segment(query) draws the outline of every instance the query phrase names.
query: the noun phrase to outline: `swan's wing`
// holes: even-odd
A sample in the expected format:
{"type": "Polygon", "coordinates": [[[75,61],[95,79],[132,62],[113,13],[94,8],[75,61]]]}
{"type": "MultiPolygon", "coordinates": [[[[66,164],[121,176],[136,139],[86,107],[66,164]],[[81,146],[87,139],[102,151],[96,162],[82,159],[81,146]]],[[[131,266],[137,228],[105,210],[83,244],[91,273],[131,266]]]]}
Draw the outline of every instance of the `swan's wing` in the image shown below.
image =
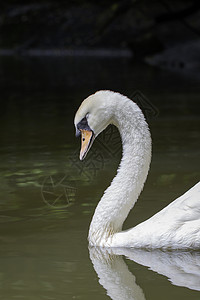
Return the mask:
{"type": "Polygon", "coordinates": [[[183,223],[189,221],[199,220],[200,218],[200,182],[198,182],[198,183],[185,193],[177,199],[170,204],[160,212],[163,216],[163,218],[166,214],[167,218],[170,214],[174,221],[178,221],[183,223]]]}
{"type": "Polygon", "coordinates": [[[187,248],[200,248],[200,182],[193,187],[188,191],[152,217],[135,228],[135,230],[140,232],[142,238],[142,233],[144,233],[144,241],[149,239],[153,248],[161,248],[159,247],[180,249],[187,248]]]}
{"type": "Polygon", "coordinates": [[[145,222],[149,224],[151,223],[155,224],[153,223],[163,224],[165,223],[172,226],[179,226],[188,225],[188,222],[200,221],[200,182],[199,182],[184,194],[171,203],[166,207],[149,219],[145,222]]]}
{"type": "Polygon", "coordinates": [[[127,231],[121,233],[117,233],[114,238],[112,246],[116,246],[120,242],[122,246],[128,247],[163,248],[181,249],[186,248],[200,249],[200,182],[199,182],[183,195],[174,201],[166,207],[149,219],[133,228],[127,231]]]}

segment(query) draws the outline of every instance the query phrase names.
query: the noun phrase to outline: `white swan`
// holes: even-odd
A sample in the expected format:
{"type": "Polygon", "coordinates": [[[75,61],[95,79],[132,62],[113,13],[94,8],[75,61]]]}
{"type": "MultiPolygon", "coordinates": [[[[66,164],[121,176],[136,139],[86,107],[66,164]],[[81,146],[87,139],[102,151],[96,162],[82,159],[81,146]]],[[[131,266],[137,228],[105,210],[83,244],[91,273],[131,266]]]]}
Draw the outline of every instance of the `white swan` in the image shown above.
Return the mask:
{"type": "Polygon", "coordinates": [[[180,197],[149,219],[133,228],[126,231],[122,231],[122,226],[130,210],[134,205],[142,189],[148,173],[151,157],[151,139],[148,126],[142,113],[138,106],[131,100],[121,94],[110,91],[99,91],[84,100],[76,113],[74,122],[77,136],[81,134],[82,138],[82,145],[80,153],[80,160],[84,159],[91,146],[94,139],[101,132],[110,124],[114,124],[118,129],[121,136],[123,148],[123,154],[121,162],[116,175],[111,184],[106,190],[96,209],[90,226],[88,239],[91,246],[112,247],[156,248],[183,249],[200,249],[200,182],[180,197]]]}

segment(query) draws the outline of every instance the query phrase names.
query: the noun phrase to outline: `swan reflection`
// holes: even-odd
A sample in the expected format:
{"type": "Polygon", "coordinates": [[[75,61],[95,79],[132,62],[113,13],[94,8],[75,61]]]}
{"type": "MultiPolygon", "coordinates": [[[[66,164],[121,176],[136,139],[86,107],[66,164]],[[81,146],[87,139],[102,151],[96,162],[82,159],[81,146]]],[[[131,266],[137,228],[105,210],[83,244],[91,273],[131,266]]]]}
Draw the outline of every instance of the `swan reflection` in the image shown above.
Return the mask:
{"type": "Polygon", "coordinates": [[[116,300],[121,299],[125,300],[129,299],[140,300],[144,300],[145,296],[142,289],[137,285],[135,276],[129,271],[128,267],[124,261],[122,256],[123,256],[141,265],[146,266],[151,270],[167,277],[173,285],[184,287],[194,290],[200,291],[200,252],[191,251],[191,252],[178,251],[166,252],[159,250],[155,250],[151,251],[131,249],[121,248],[106,248],[93,247],[89,248],[90,258],[93,264],[95,270],[99,278],[99,282],[106,290],[111,299],[116,300]]]}

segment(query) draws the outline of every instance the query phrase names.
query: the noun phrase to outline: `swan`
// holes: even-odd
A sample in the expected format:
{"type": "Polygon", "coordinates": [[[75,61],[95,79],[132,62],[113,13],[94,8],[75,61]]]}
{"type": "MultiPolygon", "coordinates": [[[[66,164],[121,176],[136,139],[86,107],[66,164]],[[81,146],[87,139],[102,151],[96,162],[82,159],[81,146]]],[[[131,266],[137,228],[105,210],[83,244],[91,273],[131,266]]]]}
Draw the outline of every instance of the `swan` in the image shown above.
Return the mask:
{"type": "Polygon", "coordinates": [[[119,93],[107,90],[100,90],[86,98],[82,103],[77,111],[74,119],[74,123],[76,131],[76,136],[81,136],[81,140],[80,161],[85,158],[96,137],[110,124],[115,125],[118,129],[121,136],[122,144],[122,158],[116,174],[109,187],[105,191],[95,210],[89,229],[88,240],[90,246],[111,247],[146,248],[154,249],[158,248],[169,249],[200,249],[200,182],[159,212],[150,218],[136,226],[126,231],[122,231],[122,227],[124,222],[137,200],[143,188],[149,169],[151,158],[151,138],[149,129],[144,116],[139,107],[131,100],[125,96],[119,93]]]}

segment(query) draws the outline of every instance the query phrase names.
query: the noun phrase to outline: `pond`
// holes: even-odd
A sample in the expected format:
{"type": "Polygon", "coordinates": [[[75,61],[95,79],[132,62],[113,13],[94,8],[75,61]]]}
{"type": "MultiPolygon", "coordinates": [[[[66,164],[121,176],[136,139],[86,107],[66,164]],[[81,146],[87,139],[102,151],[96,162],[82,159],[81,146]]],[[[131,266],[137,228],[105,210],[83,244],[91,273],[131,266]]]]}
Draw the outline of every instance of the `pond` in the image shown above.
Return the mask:
{"type": "Polygon", "coordinates": [[[153,141],[153,157],[147,181],[139,200],[124,224],[124,228],[132,227],[151,216],[194,185],[200,179],[199,160],[200,138],[200,85],[195,79],[178,75],[142,64],[137,64],[128,58],[115,58],[39,57],[1,57],[0,62],[1,110],[0,127],[0,224],[0,299],[102,299],[164,299],[199,299],[200,283],[200,252],[172,252],[119,249],[107,251],[96,249],[88,249],[87,237],[89,225],[97,203],[116,172],[121,156],[121,147],[119,133],[112,127],[98,137],[84,162],[79,161],[80,140],[75,138],[75,132],[73,122],[74,115],[82,100],[100,88],[118,91],[130,97],[142,106],[149,124],[153,141]]]}

